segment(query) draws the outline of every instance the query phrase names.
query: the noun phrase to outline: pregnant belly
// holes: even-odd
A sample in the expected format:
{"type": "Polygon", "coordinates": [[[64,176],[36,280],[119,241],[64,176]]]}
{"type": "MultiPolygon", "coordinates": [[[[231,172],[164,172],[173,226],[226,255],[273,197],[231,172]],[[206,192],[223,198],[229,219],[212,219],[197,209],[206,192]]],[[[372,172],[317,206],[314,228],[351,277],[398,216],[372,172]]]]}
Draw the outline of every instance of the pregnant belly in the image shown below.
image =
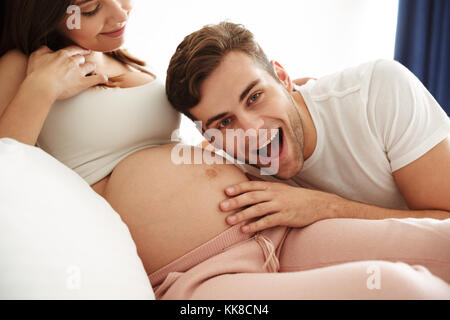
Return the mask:
{"type": "Polygon", "coordinates": [[[233,165],[229,164],[216,164],[212,165],[202,164],[186,164],[176,165],[171,160],[171,151],[174,145],[166,145],[142,150],[131,155],[117,165],[107,183],[104,193],[105,198],[119,214],[128,227],[137,247],[138,253],[148,274],[153,272],[218,235],[230,227],[224,222],[227,215],[219,210],[219,202],[225,198],[224,189],[229,185],[248,180],[242,171],[233,165]]]}

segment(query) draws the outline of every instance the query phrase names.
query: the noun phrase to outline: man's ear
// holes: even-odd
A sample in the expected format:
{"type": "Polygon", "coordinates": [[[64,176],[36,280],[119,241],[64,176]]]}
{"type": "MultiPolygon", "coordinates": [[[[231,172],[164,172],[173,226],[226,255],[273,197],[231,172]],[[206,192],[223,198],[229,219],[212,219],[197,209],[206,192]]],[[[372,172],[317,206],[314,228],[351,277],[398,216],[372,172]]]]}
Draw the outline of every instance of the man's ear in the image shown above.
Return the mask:
{"type": "Polygon", "coordinates": [[[293,89],[293,84],[287,72],[284,68],[279,62],[273,60],[269,63],[271,63],[273,68],[274,68],[275,73],[280,81],[286,89],[288,92],[292,92],[294,88],[293,89]]]}

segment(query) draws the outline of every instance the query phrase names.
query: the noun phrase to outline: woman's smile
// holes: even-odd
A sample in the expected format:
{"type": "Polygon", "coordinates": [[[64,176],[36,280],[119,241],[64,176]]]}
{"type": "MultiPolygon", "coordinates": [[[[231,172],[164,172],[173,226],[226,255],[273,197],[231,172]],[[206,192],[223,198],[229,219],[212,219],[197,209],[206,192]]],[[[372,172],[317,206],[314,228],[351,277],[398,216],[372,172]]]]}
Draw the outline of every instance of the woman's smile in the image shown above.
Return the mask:
{"type": "Polygon", "coordinates": [[[124,26],[119,29],[118,29],[114,31],[109,32],[101,33],[101,35],[113,38],[117,38],[121,37],[124,33],[126,28],[126,25],[124,25],[124,26]]]}

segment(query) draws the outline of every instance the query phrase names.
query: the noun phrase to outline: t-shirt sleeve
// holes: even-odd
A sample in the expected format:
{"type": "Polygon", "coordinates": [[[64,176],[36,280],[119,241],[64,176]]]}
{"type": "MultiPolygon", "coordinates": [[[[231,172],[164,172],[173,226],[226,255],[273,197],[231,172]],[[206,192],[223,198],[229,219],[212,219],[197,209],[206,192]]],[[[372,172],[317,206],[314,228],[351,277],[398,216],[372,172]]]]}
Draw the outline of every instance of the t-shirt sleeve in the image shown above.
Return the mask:
{"type": "Polygon", "coordinates": [[[390,162],[392,172],[404,167],[419,158],[450,135],[450,119],[434,98],[415,75],[398,62],[387,60],[378,60],[374,66],[369,83],[367,105],[367,113],[369,126],[372,133],[384,150],[390,162]]]}

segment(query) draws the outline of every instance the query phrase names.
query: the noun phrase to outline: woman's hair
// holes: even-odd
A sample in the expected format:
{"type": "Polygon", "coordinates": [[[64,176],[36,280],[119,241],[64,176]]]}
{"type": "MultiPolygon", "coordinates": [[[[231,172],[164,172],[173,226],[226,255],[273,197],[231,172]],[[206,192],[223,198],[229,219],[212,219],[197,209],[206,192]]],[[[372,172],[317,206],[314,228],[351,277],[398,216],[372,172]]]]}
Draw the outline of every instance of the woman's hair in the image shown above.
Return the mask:
{"type": "MultiPolygon", "coordinates": [[[[74,44],[73,42],[58,31],[58,27],[65,15],[67,8],[75,2],[75,0],[1,0],[0,27],[0,57],[11,50],[17,49],[27,56],[44,45],[55,51],[74,44]]],[[[150,74],[144,67],[146,63],[132,56],[125,49],[119,49],[105,54],[107,54],[120,62],[150,74]]]]}
{"type": "Polygon", "coordinates": [[[169,100],[176,110],[184,114],[194,121],[197,119],[188,111],[200,102],[200,89],[203,82],[218,67],[225,55],[231,51],[239,51],[244,53],[251,57],[255,62],[277,80],[279,80],[270,62],[251,32],[242,25],[225,21],[215,25],[207,25],[184,38],[171,59],[167,72],[166,83],[166,92],[169,100]]]}

